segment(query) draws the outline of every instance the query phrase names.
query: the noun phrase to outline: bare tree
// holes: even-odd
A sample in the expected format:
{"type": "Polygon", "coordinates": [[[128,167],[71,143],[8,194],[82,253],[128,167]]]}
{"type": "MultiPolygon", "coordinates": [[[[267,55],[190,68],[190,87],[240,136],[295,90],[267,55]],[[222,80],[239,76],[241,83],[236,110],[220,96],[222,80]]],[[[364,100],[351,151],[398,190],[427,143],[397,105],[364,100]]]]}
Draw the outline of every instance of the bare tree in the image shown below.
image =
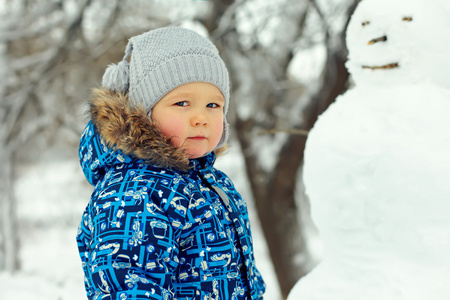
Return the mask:
{"type": "Polygon", "coordinates": [[[2,217],[0,252],[0,269],[5,269],[12,272],[20,267],[18,252],[19,242],[18,227],[15,198],[13,190],[14,164],[16,155],[28,141],[47,128],[57,125],[62,122],[60,112],[48,108],[49,100],[42,97],[42,92],[46,90],[59,73],[54,70],[54,66],[60,64],[67,53],[67,48],[74,40],[78,34],[83,10],[88,5],[89,1],[82,1],[71,18],[65,19],[61,16],[62,6],[62,1],[51,1],[39,6],[26,1],[16,1],[2,17],[4,21],[0,37],[0,43],[4,45],[7,59],[7,70],[8,76],[1,90],[2,94],[0,110],[0,155],[3,165],[0,174],[0,202],[2,217]],[[52,26],[62,30],[61,38],[55,40],[50,35],[52,26]]]}

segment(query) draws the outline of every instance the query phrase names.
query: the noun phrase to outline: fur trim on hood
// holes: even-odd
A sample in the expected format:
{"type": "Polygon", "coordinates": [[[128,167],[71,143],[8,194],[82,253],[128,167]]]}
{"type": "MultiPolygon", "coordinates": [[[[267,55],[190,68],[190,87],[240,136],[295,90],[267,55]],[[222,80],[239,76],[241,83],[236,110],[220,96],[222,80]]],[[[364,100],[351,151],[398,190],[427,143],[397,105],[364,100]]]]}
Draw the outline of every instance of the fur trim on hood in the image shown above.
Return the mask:
{"type": "Polygon", "coordinates": [[[90,104],[90,112],[92,120],[99,134],[110,149],[120,150],[125,154],[131,155],[143,160],[147,163],[163,168],[177,169],[185,172],[189,170],[189,160],[183,150],[172,146],[169,138],[165,137],[161,131],[154,125],[143,108],[136,108],[130,105],[128,95],[118,92],[114,92],[104,88],[94,89],[90,104]]]}

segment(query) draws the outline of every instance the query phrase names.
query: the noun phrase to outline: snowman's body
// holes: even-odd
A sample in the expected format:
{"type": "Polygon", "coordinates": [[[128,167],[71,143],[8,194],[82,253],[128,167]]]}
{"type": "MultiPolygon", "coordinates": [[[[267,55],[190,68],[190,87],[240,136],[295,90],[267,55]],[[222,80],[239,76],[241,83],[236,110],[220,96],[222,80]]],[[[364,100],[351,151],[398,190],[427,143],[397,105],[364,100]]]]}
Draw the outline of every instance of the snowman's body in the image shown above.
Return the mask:
{"type": "MultiPolygon", "coordinates": [[[[362,41],[368,47],[377,46],[379,51],[371,52],[378,62],[371,61],[368,55],[364,63],[357,54],[363,50],[354,37],[365,36],[357,26],[376,26],[376,21],[365,16],[374,10],[374,4],[381,5],[386,4],[385,0],[363,0],[352,19],[348,33],[349,59],[348,66],[355,79],[356,86],[337,99],[318,120],[309,135],[305,150],[304,183],[311,202],[311,213],[324,245],[324,259],[313,271],[298,282],[287,300],[345,300],[450,299],[450,91],[441,77],[438,83],[433,76],[425,76],[430,70],[417,67],[424,77],[420,77],[408,63],[415,60],[405,52],[396,57],[380,58],[389,45],[384,43],[393,39],[385,31],[382,35],[372,30],[373,36],[362,41]],[[370,44],[366,42],[384,36],[388,39],[370,44]]],[[[421,14],[416,11],[403,15],[413,19],[405,22],[424,21],[420,19],[421,14]]],[[[425,2],[421,0],[409,1],[397,0],[391,2],[398,3],[403,2],[409,8],[425,2]]],[[[422,51],[412,49],[416,54],[422,51]]]]}
{"type": "Polygon", "coordinates": [[[423,85],[390,87],[382,90],[363,88],[354,88],[336,101],[319,120],[308,140],[305,156],[304,177],[307,192],[311,200],[311,212],[324,244],[324,261],[297,284],[290,300],[325,299],[353,300],[422,299],[446,299],[450,297],[450,91],[430,84],[423,85]]]}

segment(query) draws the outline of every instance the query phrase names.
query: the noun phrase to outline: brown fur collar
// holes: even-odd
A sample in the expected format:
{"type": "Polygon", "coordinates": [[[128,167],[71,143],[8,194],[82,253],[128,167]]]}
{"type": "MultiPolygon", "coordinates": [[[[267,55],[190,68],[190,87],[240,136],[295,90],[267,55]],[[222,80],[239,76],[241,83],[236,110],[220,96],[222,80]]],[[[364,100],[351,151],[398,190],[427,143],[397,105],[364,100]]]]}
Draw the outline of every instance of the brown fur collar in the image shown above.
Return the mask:
{"type": "Polygon", "coordinates": [[[124,154],[129,154],[143,160],[147,163],[154,165],[158,167],[176,169],[186,172],[189,168],[189,161],[183,150],[173,147],[168,139],[162,133],[151,121],[143,108],[135,108],[129,105],[129,100],[128,95],[102,88],[93,90],[93,95],[90,102],[90,111],[93,122],[99,134],[110,148],[122,150],[124,154]]]}

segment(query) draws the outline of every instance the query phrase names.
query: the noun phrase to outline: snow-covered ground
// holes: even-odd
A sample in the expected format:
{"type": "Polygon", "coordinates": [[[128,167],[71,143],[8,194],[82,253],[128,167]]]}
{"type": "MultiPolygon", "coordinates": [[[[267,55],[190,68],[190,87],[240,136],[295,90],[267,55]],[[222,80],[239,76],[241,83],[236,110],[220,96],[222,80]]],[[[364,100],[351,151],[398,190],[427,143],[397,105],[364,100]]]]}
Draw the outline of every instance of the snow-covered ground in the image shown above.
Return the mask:
{"type": "MultiPolygon", "coordinates": [[[[75,239],[78,224],[83,210],[88,201],[92,188],[86,181],[75,157],[63,159],[59,155],[52,160],[53,155],[46,153],[38,162],[20,168],[15,188],[18,199],[21,239],[21,254],[22,270],[12,275],[8,273],[0,273],[0,299],[25,300],[77,300],[86,299],[84,289],[83,276],[75,239]]],[[[230,176],[248,204],[254,239],[257,265],[267,284],[265,299],[276,300],[281,298],[273,267],[268,255],[267,248],[250,195],[243,167],[243,161],[237,144],[232,144],[228,153],[217,160],[216,167],[224,171],[230,176]]]]}

